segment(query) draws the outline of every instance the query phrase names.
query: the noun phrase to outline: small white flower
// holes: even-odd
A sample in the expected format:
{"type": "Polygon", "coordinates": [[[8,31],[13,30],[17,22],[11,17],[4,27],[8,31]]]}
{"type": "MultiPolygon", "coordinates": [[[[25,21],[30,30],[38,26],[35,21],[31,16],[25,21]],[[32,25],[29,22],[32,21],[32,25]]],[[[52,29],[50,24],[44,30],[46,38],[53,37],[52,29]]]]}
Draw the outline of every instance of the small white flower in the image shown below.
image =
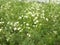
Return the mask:
{"type": "Polygon", "coordinates": [[[10,38],[9,37],[5,40],[9,41],[10,38]]]}
{"type": "Polygon", "coordinates": [[[3,7],[4,6],[1,6],[1,10],[3,7]]]}
{"type": "Polygon", "coordinates": [[[12,35],[9,36],[12,37],[12,35]]]}
{"type": "Polygon", "coordinates": [[[10,4],[11,2],[12,1],[7,2],[10,4]]]}
{"type": "Polygon", "coordinates": [[[22,29],[18,32],[22,32],[24,30],[22,29]]]}
{"type": "Polygon", "coordinates": [[[28,32],[27,35],[28,37],[32,37],[31,36],[28,32]]]}
{"type": "Polygon", "coordinates": [[[34,21],[39,17],[35,17],[33,21],[34,21]]]}
{"type": "Polygon", "coordinates": [[[42,18],[45,19],[45,17],[42,18]]]}
{"type": "Polygon", "coordinates": [[[36,27],[36,25],[33,25],[33,27],[36,27]]]}
{"type": "Polygon", "coordinates": [[[15,22],[14,25],[15,26],[20,22],[15,22]]]}
{"type": "Polygon", "coordinates": [[[20,27],[17,29],[20,30],[22,28],[20,27]]]}
{"type": "Polygon", "coordinates": [[[36,10],[41,10],[39,8],[36,10]]]}
{"type": "Polygon", "coordinates": [[[10,10],[13,11],[13,9],[10,10]]]}
{"type": "Polygon", "coordinates": [[[46,11],[42,10],[43,13],[46,11]]]}
{"type": "Polygon", "coordinates": [[[19,25],[22,26],[23,26],[23,24],[19,25]]]}
{"type": "Polygon", "coordinates": [[[5,22],[0,22],[0,24],[1,24],[5,22]]]}
{"type": "Polygon", "coordinates": [[[10,22],[7,22],[7,24],[10,24],[10,22]]]}
{"type": "Polygon", "coordinates": [[[32,14],[33,13],[28,11],[27,15],[28,14],[32,14]]]}
{"type": "Polygon", "coordinates": [[[42,25],[41,22],[40,25],[42,25]]]}
{"type": "Polygon", "coordinates": [[[13,22],[10,22],[10,25],[13,25],[13,22]]]}
{"type": "Polygon", "coordinates": [[[34,7],[31,7],[31,9],[34,9],[34,7]]]}
{"type": "Polygon", "coordinates": [[[57,20],[54,19],[53,21],[55,22],[57,20]]]}
{"type": "Polygon", "coordinates": [[[26,26],[29,26],[28,22],[27,24],[26,22],[26,26]]]}
{"type": "Polygon", "coordinates": [[[36,24],[36,22],[33,23],[36,24]]]}
{"type": "Polygon", "coordinates": [[[13,27],[8,27],[11,29],[13,27]]]}
{"type": "Polygon", "coordinates": [[[26,18],[28,18],[28,16],[23,16],[26,18]]]}
{"type": "Polygon", "coordinates": [[[22,19],[21,15],[20,17],[19,15],[19,19],[22,19]]]}
{"type": "Polygon", "coordinates": [[[11,15],[14,15],[12,12],[11,15]]]}
{"type": "Polygon", "coordinates": [[[44,15],[46,14],[42,13],[40,17],[44,19],[45,19],[44,15]]]}
{"type": "Polygon", "coordinates": [[[42,13],[41,16],[44,16],[46,14],[42,13]]]}
{"type": "Polygon", "coordinates": [[[53,31],[54,34],[57,34],[57,31],[53,31]]]}
{"type": "Polygon", "coordinates": [[[22,22],[25,24],[27,22],[22,22]]]}
{"type": "Polygon", "coordinates": [[[8,8],[5,7],[4,9],[6,10],[8,8]]]}
{"type": "Polygon", "coordinates": [[[36,24],[40,21],[37,20],[33,23],[36,24]]]}
{"type": "Polygon", "coordinates": [[[36,20],[36,24],[37,23],[40,21],[36,20]]]}
{"type": "Polygon", "coordinates": [[[31,28],[29,27],[25,27],[29,29],[31,28]]]}
{"type": "Polygon", "coordinates": [[[18,0],[20,1],[22,0],[18,0]]]}
{"type": "Polygon", "coordinates": [[[35,14],[30,15],[33,17],[35,17],[35,14]]]}
{"type": "Polygon", "coordinates": [[[17,30],[16,26],[14,29],[15,30],[17,30]]]}
{"type": "Polygon", "coordinates": [[[3,20],[3,18],[0,19],[1,20],[3,20]]]}
{"type": "Polygon", "coordinates": [[[48,18],[46,18],[46,21],[48,21],[48,18]]]}
{"type": "Polygon", "coordinates": [[[42,7],[42,4],[39,4],[40,7],[42,7]]]}

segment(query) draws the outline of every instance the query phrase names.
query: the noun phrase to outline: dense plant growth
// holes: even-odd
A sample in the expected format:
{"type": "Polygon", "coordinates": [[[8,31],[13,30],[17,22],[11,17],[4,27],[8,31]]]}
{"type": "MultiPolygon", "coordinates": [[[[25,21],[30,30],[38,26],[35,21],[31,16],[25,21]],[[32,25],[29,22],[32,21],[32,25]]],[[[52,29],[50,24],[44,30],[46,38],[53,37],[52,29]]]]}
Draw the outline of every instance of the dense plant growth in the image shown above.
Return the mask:
{"type": "Polygon", "coordinates": [[[56,4],[49,4],[51,3],[47,4],[43,3],[31,2],[27,3],[27,2],[11,1],[13,0],[10,1],[6,0],[8,1],[4,0],[6,1],[0,0],[0,45],[60,45],[60,6],[56,4]]]}

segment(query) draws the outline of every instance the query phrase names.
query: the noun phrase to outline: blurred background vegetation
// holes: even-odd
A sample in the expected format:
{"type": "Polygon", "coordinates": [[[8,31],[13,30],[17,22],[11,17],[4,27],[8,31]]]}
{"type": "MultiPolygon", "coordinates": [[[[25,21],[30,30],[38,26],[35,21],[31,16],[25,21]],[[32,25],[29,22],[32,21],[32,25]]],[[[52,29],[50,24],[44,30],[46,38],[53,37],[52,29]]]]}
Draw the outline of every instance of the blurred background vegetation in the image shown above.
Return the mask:
{"type": "Polygon", "coordinates": [[[52,3],[47,3],[35,1],[28,2],[23,0],[24,1],[16,0],[0,0],[0,45],[60,45],[60,4],[52,3]]]}

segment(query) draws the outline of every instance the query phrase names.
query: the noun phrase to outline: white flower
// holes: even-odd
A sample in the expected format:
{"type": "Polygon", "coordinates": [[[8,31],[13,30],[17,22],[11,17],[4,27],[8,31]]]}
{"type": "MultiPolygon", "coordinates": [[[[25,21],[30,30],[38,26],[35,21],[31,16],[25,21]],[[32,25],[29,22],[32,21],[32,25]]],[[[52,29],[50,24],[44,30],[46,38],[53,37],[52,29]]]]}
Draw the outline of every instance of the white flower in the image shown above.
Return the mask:
{"type": "Polygon", "coordinates": [[[36,27],[36,25],[33,25],[33,27],[36,27]]]}
{"type": "Polygon", "coordinates": [[[57,34],[57,31],[53,31],[54,34],[57,34]]]}
{"type": "Polygon", "coordinates": [[[23,24],[19,25],[22,26],[23,26],[23,24]]]}
{"type": "Polygon", "coordinates": [[[36,10],[41,10],[39,8],[36,10]]]}
{"type": "Polygon", "coordinates": [[[10,4],[11,2],[12,1],[7,2],[10,4]]]}
{"type": "Polygon", "coordinates": [[[13,27],[8,27],[11,29],[13,27]]]}
{"type": "Polygon", "coordinates": [[[53,21],[55,22],[57,20],[54,19],[53,21]]]}
{"type": "Polygon", "coordinates": [[[11,15],[14,15],[12,12],[11,15]]]}
{"type": "Polygon", "coordinates": [[[40,21],[36,20],[36,24],[37,23],[40,21]]]}
{"type": "Polygon", "coordinates": [[[33,17],[35,17],[35,14],[30,15],[33,17]]]}
{"type": "Polygon", "coordinates": [[[28,11],[27,15],[28,14],[32,14],[33,13],[28,11]]]}
{"type": "Polygon", "coordinates": [[[8,24],[10,24],[9,20],[7,23],[8,24]]]}
{"type": "Polygon", "coordinates": [[[17,30],[16,26],[14,29],[15,30],[17,30]]]}
{"type": "Polygon", "coordinates": [[[23,17],[28,18],[27,14],[26,16],[23,17]]]}
{"type": "Polygon", "coordinates": [[[35,17],[36,20],[38,17],[35,17]]]}
{"type": "Polygon", "coordinates": [[[39,4],[40,7],[42,7],[42,4],[39,4]]]}
{"type": "Polygon", "coordinates": [[[26,26],[29,26],[29,23],[26,23],[26,26]]]}
{"type": "Polygon", "coordinates": [[[34,7],[31,7],[31,9],[34,9],[34,7]]]}
{"type": "Polygon", "coordinates": [[[10,22],[10,25],[13,25],[13,22],[10,22]]]}
{"type": "Polygon", "coordinates": [[[33,21],[34,21],[39,17],[35,17],[33,21]]]}
{"type": "Polygon", "coordinates": [[[46,18],[46,21],[48,21],[48,18],[46,18]]]}
{"type": "Polygon", "coordinates": [[[3,18],[0,19],[1,20],[3,20],[3,18]]]}
{"type": "Polygon", "coordinates": [[[18,0],[20,1],[22,0],[18,0]]]}
{"type": "Polygon", "coordinates": [[[40,25],[42,25],[41,22],[40,25]]]}
{"type": "Polygon", "coordinates": [[[15,22],[14,25],[15,26],[20,22],[15,22]]]}
{"type": "Polygon", "coordinates": [[[45,19],[45,17],[42,18],[45,19]]]}
{"type": "Polygon", "coordinates": [[[22,29],[18,32],[22,32],[24,30],[22,29]]]}
{"type": "Polygon", "coordinates": [[[41,16],[44,16],[46,14],[42,13],[41,16]]]}
{"type": "Polygon", "coordinates": [[[46,11],[42,10],[43,13],[46,11]]]}
{"type": "Polygon", "coordinates": [[[9,41],[10,38],[9,37],[5,40],[9,41]]]}
{"type": "Polygon", "coordinates": [[[1,6],[1,10],[3,7],[4,6],[1,6]]]}
{"type": "Polygon", "coordinates": [[[36,24],[40,21],[37,20],[33,23],[36,24]]]}
{"type": "Polygon", "coordinates": [[[29,27],[25,27],[29,29],[31,28],[29,27]]]}
{"type": "Polygon", "coordinates": [[[40,17],[44,19],[45,19],[44,15],[46,14],[42,13],[40,17]]]}
{"type": "Polygon", "coordinates": [[[17,29],[20,30],[22,28],[20,27],[17,29]]]}
{"type": "Polygon", "coordinates": [[[0,22],[0,24],[1,24],[5,22],[0,22]]]}
{"type": "Polygon", "coordinates": [[[27,35],[28,37],[32,37],[31,36],[28,32],[27,35]]]}
{"type": "Polygon", "coordinates": [[[19,15],[19,19],[22,19],[21,15],[20,17],[19,15]]]}

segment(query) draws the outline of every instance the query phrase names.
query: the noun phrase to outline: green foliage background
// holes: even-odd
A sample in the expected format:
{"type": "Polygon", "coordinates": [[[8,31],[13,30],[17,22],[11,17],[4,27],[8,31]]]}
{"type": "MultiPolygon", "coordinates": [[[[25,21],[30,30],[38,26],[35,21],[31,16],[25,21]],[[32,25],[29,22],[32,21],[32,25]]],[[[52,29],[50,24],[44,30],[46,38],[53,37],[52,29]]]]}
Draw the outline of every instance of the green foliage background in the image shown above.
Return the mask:
{"type": "Polygon", "coordinates": [[[44,3],[32,2],[27,3],[29,2],[21,2],[13,0],[8,1],[10,0],[0,0],[0,45],[60,45],[60,5],[58,4],[53,4],[47,3],[49,4],[44,3]]]}

